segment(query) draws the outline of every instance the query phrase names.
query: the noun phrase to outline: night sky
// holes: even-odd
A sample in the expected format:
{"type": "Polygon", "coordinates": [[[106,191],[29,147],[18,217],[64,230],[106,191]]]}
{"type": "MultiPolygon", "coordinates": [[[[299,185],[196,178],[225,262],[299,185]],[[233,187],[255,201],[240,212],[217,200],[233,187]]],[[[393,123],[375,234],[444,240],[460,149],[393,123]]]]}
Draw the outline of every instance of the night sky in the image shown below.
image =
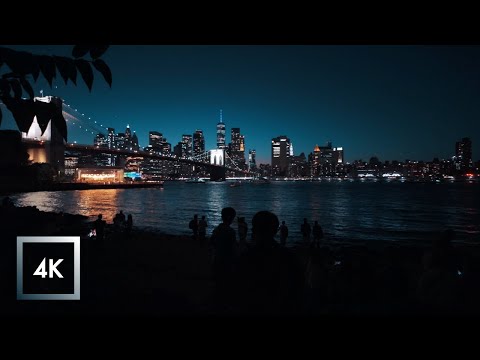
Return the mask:
{"type": "MultiPolygon", "coordinates": [[[[204,130],[207,150],[216,147],[216,125],[222,108],[229,143],[231,127],[239,127],[245,136],[246,149],[256,148],[258,162],[270,163],[271,139],[279,135],[287,135],[293,143],[295,154],[311,152],[316,144],[322,145],[329,141],[344,148],[346,162],[376,156],[381,160],[431,160],[435,157],[446,158],[454,155],[455,142],[464,137],[472,137],[474,161],[480,158],[479,132],[480,124],[480,46],[192,46],[127,46],[112,45],[103,58],[112,69],[113,83],[111,90],[97,71],[91,94],[81,79],[77,79],[78,86],[65,86],[59,75],[51,90],[42,76],[34,87],[38,96],[42,88],[45,95],[58,95],[86,116],[123,133],[127,124],[136,132],[141,146],[148,146],[148,130],[161,131],[173,147],[181,138],[181,134],[191,134],[197,129],[204,130]]],[[[8,46],[41,54],[70,55],[72,46],[25,46],[8,46]]],[[[93,143],[93,134],[70,126],[69,142],[93,143]]],[[[4,122],[1,128],[13,128],[11,117],[3,106],[4,122]]]]}

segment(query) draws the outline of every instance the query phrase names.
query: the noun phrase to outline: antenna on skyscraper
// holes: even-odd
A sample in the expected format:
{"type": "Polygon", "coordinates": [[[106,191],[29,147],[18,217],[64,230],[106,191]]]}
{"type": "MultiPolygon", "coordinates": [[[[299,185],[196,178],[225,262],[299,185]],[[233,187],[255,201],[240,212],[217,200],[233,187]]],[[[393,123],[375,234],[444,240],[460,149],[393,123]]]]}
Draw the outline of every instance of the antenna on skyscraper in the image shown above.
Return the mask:
{"type": "Polygon", "coordinates": [[[223,122],[222,109],[220,109],[220,122],[222,123],[223,122]]]}

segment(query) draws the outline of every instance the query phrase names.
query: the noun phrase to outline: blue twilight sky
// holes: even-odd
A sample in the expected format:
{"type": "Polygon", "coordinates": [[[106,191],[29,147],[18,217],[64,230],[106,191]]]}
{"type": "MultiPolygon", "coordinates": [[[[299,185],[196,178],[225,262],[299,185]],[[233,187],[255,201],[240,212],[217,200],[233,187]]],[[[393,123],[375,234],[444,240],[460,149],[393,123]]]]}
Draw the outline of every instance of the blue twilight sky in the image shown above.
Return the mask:
{"type": "MultiPolygon", "coordinates": [[[[295,154],[311,152],[316,144],[322,145],[331,140],[334,146],[344,146],[346,160],[367,159],[375,155],[382,160],[430,160],[434,157],[445,158],[453,155],[456,140],[467,136],[472,138],[474,160],[479,160],[480,100],[480,46],[475,46],[248,46],[218,46],[112,45],[103,57],[112,70],[113,84],[111,90],[97,71],[91,94],[81,79],[77,79],[78,86],[65,86],[59,75],[52,90],[41,76],[34,88],[38,94],[42,88],[45,94],[59,96],[90,119],[123,133],[127,124],[136,132],[142,146],[148,145],[148,130],[161,131],[173,147],[181,138],[181,134],[192,134],[197,128],[204,131],[208,150],[216,146],[216,125],[222,108],[229,143],[231,127],[239,127],[245,136],[246,149],[256,148],[259,162],[270,162],[272,137],[287,135],[293,143],[295,154]]],[[[72,46],[22,46],[9,47],[41,54],[70,55],[72,46]]],[[[69,142],[92,143],[93,135],[73,125],[69,127],[69,142]]],[[[3,128],[12,127],[11,115],[5,111],[3,128]]]]}

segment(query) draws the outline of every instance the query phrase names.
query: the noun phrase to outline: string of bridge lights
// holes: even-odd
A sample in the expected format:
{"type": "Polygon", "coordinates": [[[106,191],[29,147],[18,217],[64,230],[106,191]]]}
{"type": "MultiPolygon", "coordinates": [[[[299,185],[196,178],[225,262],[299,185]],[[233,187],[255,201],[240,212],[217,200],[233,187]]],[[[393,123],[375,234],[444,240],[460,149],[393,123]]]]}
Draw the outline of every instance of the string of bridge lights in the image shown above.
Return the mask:
{"type": "MultiPolygon", "coordinates": [[[[94,136],[96,131],[96,133],[100,133],[104,135],[108,134],[108,127],[98,123],[95,119],[93,124],[87,122],[89,120],[92,121],[92,118],[87,116],[83,113],[79,112],[78,109],[73,108],[72,106],[68,104],[63,99],[63,104],[68,107],[71,111],[76,113],[80,116],[84,117],[84,120],[78,117],[63,110],[64,115],[71,118],[69,122],[67,117],[65,120],[75,126],[75,121],[83,123],[84,128],[86,132],[90,132],[94,136]],[[94,132],[84,127],[86,126],[94,130],[94,132]]],[[[81,130],[83,125],[77,124],[81,130]]]]}
{"type": "MultiPolygon", "coordinates": [[[[108,133],[108,127],[104,127],[103,124],[98,124],[96,120],[93,121],[95,125],[89,124],[86,119],[82,119],[66,111],[63,111],[64,115],[67,115],[65,120],[73,125],[76,125],[74,121],[78,121],[77,126],[81,129],[83,129],[87,132],[91,132],[91,134],[95,135],[95,132],[103,133],[104,128],[108,133]],[[88,127],[96,132],[92,131],[85,127],[88,127]],[[83,124],[83,128],[82,127],[82,122],[83,124]],[[101,131],[98,130],[101,129],[101,131]]],[[[80,113],[79,111],[68,104],[63,100],[63,104],[67,107],[73,112],[73,111],[80,116],[84,117],[89,119],[87,120],[92,120],[91,117],[86,116],[84,113],[80,113]]]]}
{"type": "MultiPolygon", "coordinates": [[[[61,112],[64,114],[66,122],[73,125],[77,126],[81,129],[84,129],[86,132],[90,132],[93,136],[95,133],[104,135],[108,134],[109,127],[105,126],[101,124],[95,120],[93,120],[93,124],[88,122],[88,120],[92,121],[92,118],[78,111],[78,109],[73,108],[71,105],[66,103],[64,99],[62,99],[64,105],[67,107],[73,112],[77,113],[79,117],[76,116],[64,110],[61,112]],[[80,124],[81,123],[83,124],[83,128],[80,124]],[[79,123],[75,124],[75,122],[76,121],[79,123]],[[91,131],[92,128],[95,131],[91,131]],[[87,126],[90,130],[86,128],[87,126]]],[[[133,131],[134,134],[137,131],[133,131]]]]}

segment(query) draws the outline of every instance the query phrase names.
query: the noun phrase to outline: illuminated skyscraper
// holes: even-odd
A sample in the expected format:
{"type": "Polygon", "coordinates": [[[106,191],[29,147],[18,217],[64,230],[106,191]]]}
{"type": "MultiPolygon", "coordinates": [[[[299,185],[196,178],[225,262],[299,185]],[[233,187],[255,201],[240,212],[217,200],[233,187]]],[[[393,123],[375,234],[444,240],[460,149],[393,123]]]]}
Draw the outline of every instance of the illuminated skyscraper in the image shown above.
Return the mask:
{"type": "Polygon", "coordinates": [[[455,157],[455,161],[456,169],[463,171],[473,168],[472,153],[472,144],[470,138],[466,137],[461,139],[463,140],[456,142],[455,157]]]}
{"type": "Polygon", "coordinates": [[[309,156],[310,167],[312,176],[332,175],[337,170],[338,166],[342,167],[344,160],[344,151],[343,147],[339,147],[333,148],[331,142],[327,142],[327,146],[320,146],[316,145],[313,152],[309,156]]]}
{"type": "Polygon", "coordinates": [[[116,142],[115,129],[113,128],[108,128],[108,137],[107,142],[109,150],[110,149],[114,149],[116,146],[116,142]]]}
{"type": "Polygon", "coordinates": [[[132,150],[137,151],[139,150],[138,138],[135,132],[135,130],[131,138],[131,146],[132,150]]]}
{"type": "Polygon", "coordinates": [[[244,136],[240,134],[240,128],[231,128],[231,142],[229,148],[230,156],[240,168],[245,168],[245,141],[244,136]]]}
{"type": "Polygon", "coordinates": [[[98,133],[95,137],[94,141],[94,145],[100,148],[108,148],[108,143],[107,139],[104,134],[98,133]]]}
{"type": "Polygon", "coordinates": [[[163,155],[170,156],[171,154],[171,143],[165,142],[163,144],[163,152],[162,150],[163,155]]]}
{"type": "Polygon", "coordinates": [[[272,139],[272,171],[273,175],[288,176],[290,161],[290,139],[285,136],[281,136],[272,139]]]}
{"type": "Polygon", "coordinates": [[[193,149],[192,144],[192,135],[182,135],[182,142],[181,140],[182,146],[182,157],[185,158],[191,158],[192,156],[193,149]]]}
{"type": "Polygon", "coordinates": [[[129,125],[127,125],[125,132],[124,139],[124,143],[123,148],[126,150],[133,150],[132,147],[132,134],[129,125]]]}
{"type": "Polygon", "coordinates": [[[125,134],[123,133],[118,133],[116,136],[116,148],[121,150],[125,150],[126,149],[125,138],[125,134]]]}
{"type": "Polygon", "coordinates": [[[226,148],[225,141],[225,136],[226,132],[225,129],[225,125],[223,122],[222,110],[220,110],[220,120],[218,124],[217,125],[217,148],[220,149],[224,149],[226,148]]]}
{"type": "Polygon", "coordinates": [[[205,141],[204,137],[203,132],[202,130],[196,130],[194,134],[193,135],[193,155],[196,156],[203,154],[205,151],[205,141]]]}
{"type": "Polygon", "coordinates": [[[250,151],[249,149],[248,166],[249,171],[253,171],[256,170],[256,151],[255,149],[251,149],[250,151]]]}
{"type": "Polygon", "coordinates": [[[240,140],[239,138],[240,145],[240,149],[238,153],[239,162],[242,164],[241,168],[245,168],[245,139],[244,135],[240,135],[240,140]]]}
{"type": "Polygon", "coordinates": [[[164,141],[162,133],[155,131],[150,131],[149,134],[149,145],[151,145],[154,152],[156,152],[161,153],[163,149],[163,141],[164,141]]]}

